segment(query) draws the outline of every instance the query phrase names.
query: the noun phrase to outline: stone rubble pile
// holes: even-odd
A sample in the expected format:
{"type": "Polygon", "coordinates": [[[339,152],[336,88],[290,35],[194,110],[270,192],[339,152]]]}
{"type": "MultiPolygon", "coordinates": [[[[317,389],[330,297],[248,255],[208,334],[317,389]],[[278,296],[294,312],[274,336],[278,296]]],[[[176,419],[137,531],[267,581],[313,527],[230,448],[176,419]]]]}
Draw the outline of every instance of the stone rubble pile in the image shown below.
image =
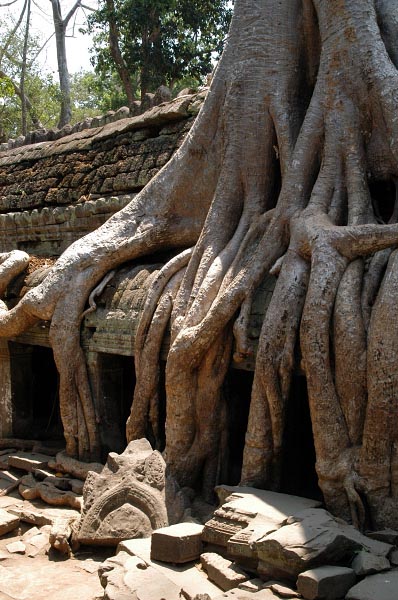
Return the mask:
{"type": "Polygon", "coordinates": [[[269,600],[301,598],[305,600],[398,600],[398,570],[396,566],[398,532],[377,532],[370,537],[362,534],[352,526],[334,517],[320,506],[318,501],[248,488],[222,486],[217,489],[221,504],[205,524],[181,523],[154,531],[151,538],[126,540],[119,544],[116,555],[103,563],[99,571],[101,583],[104,589],[104,600],[122,600],[133,597],[139,600],[223,600],[269,600]]]}
{"type": "Polygon", "coordinates": [[[22,554],[31,557],[49,552],[50,547],[69,556],[71,551],[69,542],[72,534],[73,524],[80,519],[84,481],[89,470],[99,472],[103,469],[103,465],[98,463],[85,464],[68,457],[62,452],[57,452],[57,448],[46,447],[36,442],[31,444],[17,440],[10,440],[16,448],[4,448],[4,440],[0,440],[0,484],[0,537],[15,534],[22,524],[31,526],[26,533],[5,547],[9,554],[22,554]],[[43,453],[47,450],[48,454],[43,453]]]}
{"type": "MultiPolygon", "coordinates": [[[[364,535],[347,523],[334,517],[313,500],[250,488],[222,486],[216,489],[221,505],[208,517],[198,520],[199,511],[185,509],[175,525],[166,515],[164,527],[151,526],[152,513],[163,501],[165,513],[179,499],[179,511],[183,510],[181,491],[174,489],[171,497],[167,487],[164,461],[159,453],[153,452],[146,440],[136,440],[121,455],[111,454],[105,467],[97,463],[85,465],[58,452],[56,456],[39,452],[3,448],[0,452],[0,536],[3,540],[0,562],[11,556],[38,557],[55,550],[69,556],[80,542],[101,545],[117,545],[116,554],[101,564],[98,572],[103,591],[103,600],[183,600],[294,600],[398,600],[398,532],[390,530],[374,532],[364,535]],[[149,519],[148,532],[133,530],[138,508],[149,519]],[[8,493],[11,485],[19,489],[8,493]]],[[[201,515],[205,514],[206,506],[201,506],[201,515]]]]}

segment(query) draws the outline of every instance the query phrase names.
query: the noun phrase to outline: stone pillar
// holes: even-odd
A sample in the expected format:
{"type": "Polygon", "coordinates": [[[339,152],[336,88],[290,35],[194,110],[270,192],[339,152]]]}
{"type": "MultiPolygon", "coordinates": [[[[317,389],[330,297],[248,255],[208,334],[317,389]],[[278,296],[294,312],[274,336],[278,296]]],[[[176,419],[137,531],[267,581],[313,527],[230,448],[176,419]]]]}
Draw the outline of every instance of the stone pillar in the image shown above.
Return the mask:
{"type": "Polygon", "coordinates": [[[5,438],[12,437],[13,433],[12,422],[12,396],[10,355],[7,340],[0,338],[0,438],[5,438]]]}

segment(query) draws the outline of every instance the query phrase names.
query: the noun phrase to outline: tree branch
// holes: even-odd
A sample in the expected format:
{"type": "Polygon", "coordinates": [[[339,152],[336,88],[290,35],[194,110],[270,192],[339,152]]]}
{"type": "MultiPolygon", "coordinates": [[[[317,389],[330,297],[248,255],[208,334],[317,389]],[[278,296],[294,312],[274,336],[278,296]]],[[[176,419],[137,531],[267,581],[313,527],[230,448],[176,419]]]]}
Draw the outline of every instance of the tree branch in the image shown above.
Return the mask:
{"type": "Polygon", "coordinates": [[[77,10],[81,5],[81,0],[77,0],[76,2],[67,14],[63,20],[63,24],[65,28],[66,27],[70,20],[77,10]]]}

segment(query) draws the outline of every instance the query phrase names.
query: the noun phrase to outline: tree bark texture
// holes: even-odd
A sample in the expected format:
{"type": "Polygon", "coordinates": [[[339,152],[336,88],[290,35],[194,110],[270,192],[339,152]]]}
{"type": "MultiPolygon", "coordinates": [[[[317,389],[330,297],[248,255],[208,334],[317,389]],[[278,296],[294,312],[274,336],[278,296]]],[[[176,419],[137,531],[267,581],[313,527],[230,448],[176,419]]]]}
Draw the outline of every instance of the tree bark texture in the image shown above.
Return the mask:
{"type": "MultiPolygon", "coordinates": [[[[360,525],[398,527],[398,411],[397,338],[398,242],[397,205],[386,208],[387,198],[372,196],[375,182],[396,182],[398,175],[398,34],[398,0],[237,0],[229,38],[202,111],[181,149],[133,201],[96,231],[70,246],[38,288],[29,291],[13,310],[1,313],[0,334],[5,337],[18,334],[39,319],[52,319],[51,340],[60,376],[61,408],[69,454],[94,458],[99,448],[95,414],[79,339],[80,320],[89,295],[110,271],[126,261],[174,247],[176,256],[161,270],[148,297],[136,343],[137,386],[127,429],[129,440],[141,436],[150,429],[156,444],[159,438],[158,367],[161,342],[168,322],[172,331],[166,368],[166,445],[164,453],[169,469],[182,485],[191,486],[209,496],[220,471],[224,403],[222,387],[235,339],[236,357],[244,357],[253,352],[247,322],[255,289],[269,272],[279,276],[262,328],[256,362],[242,472],[242,483],[279,488],[286,412],[293,372],[300,358],[306,375],[319,481],[328,508],[360,525]]],[[[26,257],[6,258],[22,262],[26,257]]]]}

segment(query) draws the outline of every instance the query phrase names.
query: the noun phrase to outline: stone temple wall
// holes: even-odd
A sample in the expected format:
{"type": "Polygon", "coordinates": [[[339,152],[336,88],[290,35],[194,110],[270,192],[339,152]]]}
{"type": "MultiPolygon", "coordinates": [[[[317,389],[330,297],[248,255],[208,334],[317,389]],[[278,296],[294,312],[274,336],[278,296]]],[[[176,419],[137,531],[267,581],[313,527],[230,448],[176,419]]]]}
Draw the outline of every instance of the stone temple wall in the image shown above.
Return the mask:
{"type": "Polygon", "coordinates": [[[139,116],[121,119],[96,128],[89,128],[53,141],[45,141],[0,152],[0,252],[18,248],[39,256],[58,256],[72,242],[98,227],[112,214],[124,206],[167,162],[182,142],[202,104],[205,92],[184,96],[154,108],[139,116]]]}

